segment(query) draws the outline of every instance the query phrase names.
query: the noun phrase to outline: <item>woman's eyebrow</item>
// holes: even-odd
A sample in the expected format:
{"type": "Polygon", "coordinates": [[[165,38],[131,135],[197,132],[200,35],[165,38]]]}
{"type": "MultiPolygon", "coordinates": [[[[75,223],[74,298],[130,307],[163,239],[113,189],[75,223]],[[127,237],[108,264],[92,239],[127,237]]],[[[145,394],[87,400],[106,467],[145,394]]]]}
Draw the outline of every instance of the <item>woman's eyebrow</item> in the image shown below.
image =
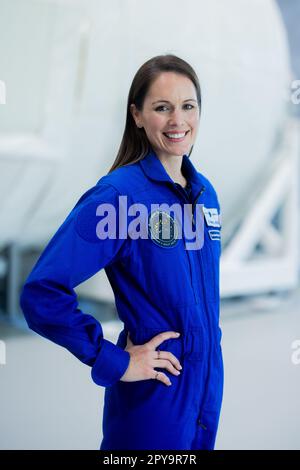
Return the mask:
{"type": "MultiPolygon", "coordinates": [[[[170,103],[169,101],[165,100],[158,100],[152,103],[153,104],[160,102],[170,103]]],[[[185,102],[189,101],[193,101],[198,102],[194,99],[187,99],[183,101],[185,102]]]]}

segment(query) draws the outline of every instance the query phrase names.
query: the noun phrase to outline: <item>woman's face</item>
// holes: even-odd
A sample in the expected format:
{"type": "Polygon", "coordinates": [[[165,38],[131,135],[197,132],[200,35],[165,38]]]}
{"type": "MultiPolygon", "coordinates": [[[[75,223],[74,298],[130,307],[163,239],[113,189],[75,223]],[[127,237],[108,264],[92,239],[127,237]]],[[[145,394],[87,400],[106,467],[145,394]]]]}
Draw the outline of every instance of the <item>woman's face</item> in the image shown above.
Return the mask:
{"type": "Polygon", "coordinates": [[[196,138],[200,118],[196,90],[191,80],[186,76],[172,72],[162,72],[152,84],[145,98],[142,112],[138,111],[135,105],[131,103],[131,111],[136,123],[139,127],[143,127],[152,146],[160,158],[169,158],[173,156],[180,156],[188,154],[196,138]]]}

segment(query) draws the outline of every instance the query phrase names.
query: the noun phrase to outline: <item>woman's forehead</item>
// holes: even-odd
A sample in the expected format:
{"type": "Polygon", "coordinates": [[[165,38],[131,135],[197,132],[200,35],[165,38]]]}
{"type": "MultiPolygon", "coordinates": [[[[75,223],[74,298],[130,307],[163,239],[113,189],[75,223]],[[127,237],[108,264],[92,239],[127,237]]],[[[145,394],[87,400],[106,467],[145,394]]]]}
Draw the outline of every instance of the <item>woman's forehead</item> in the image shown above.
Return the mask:
{"type": "Polygon", "coordinates": [[[146,96],[154,101],[163,100],[172,100],[175,96],[177,99],[178,95],[182,100],[196,99],[196,91],[193,83],[188,77],[181,75],[169,72],[162,72],[152,83],[146,96]]]}

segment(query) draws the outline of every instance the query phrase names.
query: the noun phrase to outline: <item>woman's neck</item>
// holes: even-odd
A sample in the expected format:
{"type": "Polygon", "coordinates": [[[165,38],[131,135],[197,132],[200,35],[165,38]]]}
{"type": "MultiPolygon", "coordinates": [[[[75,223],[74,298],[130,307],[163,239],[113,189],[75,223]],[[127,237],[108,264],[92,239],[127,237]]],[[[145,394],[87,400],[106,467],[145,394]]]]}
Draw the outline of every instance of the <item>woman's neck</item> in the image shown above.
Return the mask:
{"type": "Polygon", "coordinates": [[[177,183],[184,187],[186,186],[187,182],[187,181],[181,170],[183,157],[181,156],[166,157],[166,158],[158,156],[160,160],[166,171],[172,180],[177,183]]]}

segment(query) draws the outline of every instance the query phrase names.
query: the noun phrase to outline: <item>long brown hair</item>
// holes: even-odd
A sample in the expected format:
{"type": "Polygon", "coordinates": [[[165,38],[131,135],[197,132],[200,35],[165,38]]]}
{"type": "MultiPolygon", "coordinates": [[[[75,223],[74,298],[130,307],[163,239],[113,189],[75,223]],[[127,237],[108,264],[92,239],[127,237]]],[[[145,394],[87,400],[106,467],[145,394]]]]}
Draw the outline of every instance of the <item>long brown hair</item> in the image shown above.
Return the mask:
{"type": "MultiPolygon", "coordinates": [[[[193,68],[184,60],[172,54],[166,54],[153,57],[147,61],[139,68],[134,77],[129,91],[127,105],[127,111],[125,128],[119,150],[115,160],[112,166],[108,172],[109,173],[121,166],[134,163],[144,158],[147,153],[151,149],[151,145],[143,128],[138,128],[136,125],[130,110],[130,106],[133,102],[140,112],[143,108],[145,98],[151,85],[161,72],[173,72],[184,75],[190,79],[194,85],[196,90],[197,98],[199,109],[199,115],[201,112],[201,90],[198,78],[193,68]]],[[[191,154],[193,147],[192,145],[189,155],[191,154]]]]}

